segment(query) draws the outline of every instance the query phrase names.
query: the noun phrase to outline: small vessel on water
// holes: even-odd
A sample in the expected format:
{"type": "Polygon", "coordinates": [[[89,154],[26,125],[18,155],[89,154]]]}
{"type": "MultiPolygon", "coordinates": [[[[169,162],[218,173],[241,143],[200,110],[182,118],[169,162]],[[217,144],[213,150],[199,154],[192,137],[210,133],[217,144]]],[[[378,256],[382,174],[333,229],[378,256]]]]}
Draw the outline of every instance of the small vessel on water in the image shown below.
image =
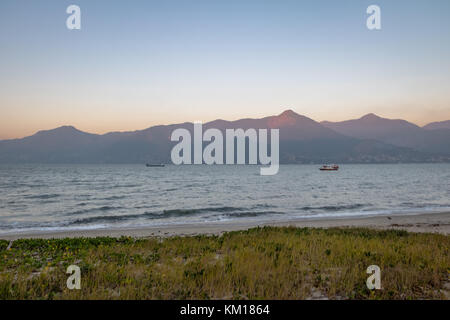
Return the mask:
{"type": "Polygon", "coordinates": [[[162,164],[151,164],[147,163],[146,166],[147,167],[163,167],[166,165],[162,164]]]}
{"type": "Polygon", "coordinates": [[[332,165],[323,165],[323,166],[319,168],[319,170],[324,171],[337,171],[339,168],[339,166],[334,164],[332,165]]]}

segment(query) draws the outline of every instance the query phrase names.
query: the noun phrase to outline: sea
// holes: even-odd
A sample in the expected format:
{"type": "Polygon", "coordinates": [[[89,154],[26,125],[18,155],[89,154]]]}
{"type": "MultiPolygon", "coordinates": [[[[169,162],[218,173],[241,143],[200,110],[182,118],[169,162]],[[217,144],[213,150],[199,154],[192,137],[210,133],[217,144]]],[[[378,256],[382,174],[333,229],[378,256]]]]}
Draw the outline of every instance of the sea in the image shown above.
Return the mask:
{"type": "Polygon", "coordinates": [[[450,164],[355,164],[341,165],[339,171],[319,171],[319,165],[281,165],[278,174],[271,176],[261,176],[258,165],[167,165],[163,167],[148,167],[136,164],[130,165],[0,165],[0,234],[28,232],[98,229],[139,228],[151,226],[186,224],[197,225],[214,222],[250,220],[256,223],[302,219],[352,218],[362,216],[419,214],[450,211],[450,164]]]}

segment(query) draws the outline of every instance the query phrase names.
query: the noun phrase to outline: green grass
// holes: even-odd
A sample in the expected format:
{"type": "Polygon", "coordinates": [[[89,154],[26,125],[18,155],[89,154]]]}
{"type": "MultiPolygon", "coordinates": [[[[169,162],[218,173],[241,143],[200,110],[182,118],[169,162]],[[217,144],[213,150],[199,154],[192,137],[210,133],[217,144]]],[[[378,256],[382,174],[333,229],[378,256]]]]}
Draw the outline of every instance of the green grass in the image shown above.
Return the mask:
{"type": "Polygon", "coordinates": [[[313,297],[325,297],[332,299],[446,299],[443,288],[449,282],[450,262],[449,254],[450,238],[444,235],[408,233],[404,231],[379,231],[359,228],[327,229],[265,227],[239,232],[232,232],[219,236],[202,236],[140,239],[126,238],[93,238],[38,240],[16,240],[10,250],[6,250],[8,242],[0,240],[0,299],[305,299],[313,297]],[[369,291],[366,286],[366,267],[374,264],[380,266],[382,290],[369,291]],[[66,288],[66,267],[76,263],[81,269],[81,290],[70,290],[66,288]]]}

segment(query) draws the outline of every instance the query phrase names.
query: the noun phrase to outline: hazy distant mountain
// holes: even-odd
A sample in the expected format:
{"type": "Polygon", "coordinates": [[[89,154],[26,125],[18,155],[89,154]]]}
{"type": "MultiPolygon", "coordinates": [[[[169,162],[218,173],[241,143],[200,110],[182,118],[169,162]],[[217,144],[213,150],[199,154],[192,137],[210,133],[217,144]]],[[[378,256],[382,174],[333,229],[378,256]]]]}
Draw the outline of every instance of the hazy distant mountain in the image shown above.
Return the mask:
{"type": "Polygon", "coordinates": [[[287,110],[279,115],[267,117],[260,119],[244,119],[233,121],[216,120],[206,124],[206,128],[212,127],[224,130],[230,128],[280,128],[280,161],[283,163],[308,163],[312,162],[316,163],[329,162],[393,162],[424,161],[427,156],[415,151],[405,148],[400,148],[377,141],[365,139],[358,139],[344,135],[326,127],[311,119],[298,114],[291,110],[287,110]]]}
{"type": "Polygon", "coordinates": [[[372,139],[398,146],[405,147],[420,151],[433,153],[450,155],[450,129],[438,130],[427,130],[404,120],[397,120],[382,118],[373,114],[369,114],[357,119],[338,122],[332,122],[324,121],[321,124],[335,131],[350,137],[366,139],[372,139]]]}
{"type": "Polygon", "coordinates": [[[339,122],[333,122],[323,121],[321,124],[345,135],[366,139],[379,139],[381,140],[388,136],[390,136],[407,133],[412,133],[420,130],[420,127],[404,120],[395,120],[382,118],[370,113],[358,119],[350,120],[339,122]]]}
{"type": "Polygon", "coordinates": [[[450,120],[446,120],[448,121],[434,122],[430,123],[422,127],[425,129],[430,130],[446,129],[450,129],[450,120]]]}
{"type": "Polygon", "coordinates": [[[216,120],[205,124],[205,128],[216,128],[221,130],[237,128],[247,129],[252,128],[258,129],[265,128],[280,128],[280,140],[300,140],[323,139],[345,139],[347,138],[338,133],[323,126],[319,123],[309,118],[298,114],[291,110],[288,110],[276,116],[271,116],[260,119],[242,119],[234,121],[216,120]]]}
{"type": "MultiPolygon", "coordinates": [[[[261,119],[242,119],[234,121],[217,120],[204,124],[204,131],[208,128],[216,128],[223,131],[228,128],[256,129],[267,128],[280,128],[280,159],[282,163],[325,163],[329,162],[350,163],[373,162],[373,163],[398,162],[450,161],[450,147],[447,140],[447,147],[440,152],[428,153],[416,150],[412,147],[405,147],[404,144],[423,145],[423,137],[437,142],[438,146],[445,146],[446,130],[436,130],[442,132],[441,143],[434,130],[426,130],[406,121],[384,119],[371,114],[360,119],[334,123],[328,122],[320,123],[292,111],[288,110],[279,115],[266,117],[261,119]],[[434,132],[430,137],[422,132],[434,132]],[[407,143],[402,144],[404,138],[407,143]]],[[[70,126],[66,126],[46,131],[41,131],[27,138],[0,141],[0,163],[132,163],[161,162],[170,163],[170,151],[175,143],[170,141],[171,133],[177,128],[183,127],[193,132],[193,123],[183,123],[170,125],[154,126],[147,129],[130,132],[113,132],[102,135],[85,133],[70,126]]]]}

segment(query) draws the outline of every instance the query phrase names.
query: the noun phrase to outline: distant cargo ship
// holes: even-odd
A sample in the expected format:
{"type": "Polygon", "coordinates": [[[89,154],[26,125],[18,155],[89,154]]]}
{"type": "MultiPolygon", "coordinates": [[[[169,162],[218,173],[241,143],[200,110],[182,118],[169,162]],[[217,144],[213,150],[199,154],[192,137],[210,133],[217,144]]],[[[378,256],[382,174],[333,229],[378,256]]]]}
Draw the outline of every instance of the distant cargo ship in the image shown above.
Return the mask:
{"type": "Polygon", "coordinates": [[[146,166],[147,167],[163,167],[166,165],[162,164],[151,164],[147,163],[146,166]]]}
{"type": "Polygon", "coordinates": [[[337,171],[339,168],[339,166],[337,165],[324,165],[318,170],[325,171],[337,171]]]}

